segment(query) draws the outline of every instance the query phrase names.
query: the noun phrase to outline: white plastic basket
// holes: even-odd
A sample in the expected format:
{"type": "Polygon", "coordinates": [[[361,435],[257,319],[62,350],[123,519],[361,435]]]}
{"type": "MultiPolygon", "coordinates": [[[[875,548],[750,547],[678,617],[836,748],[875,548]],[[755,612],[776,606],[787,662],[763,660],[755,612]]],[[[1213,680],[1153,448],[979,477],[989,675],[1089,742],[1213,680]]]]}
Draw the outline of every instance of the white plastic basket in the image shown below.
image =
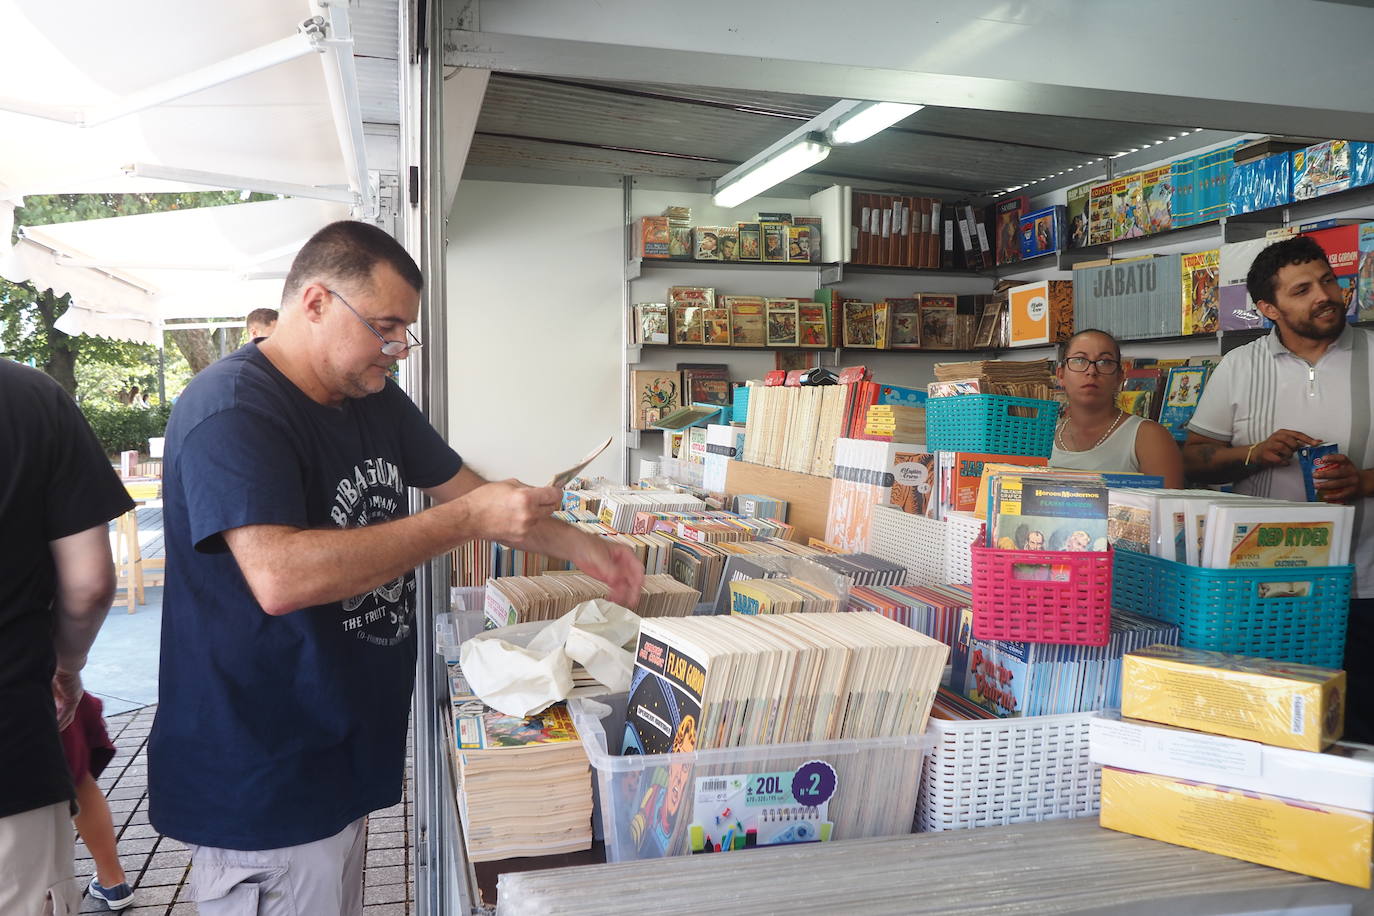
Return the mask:
{"type": "Polygon", "coordinates": [[[925,760],[915,825],[918,833],[1096,815],[1100,801],[1100,768],[1090,763],[1089,735],[1093,712],[1071,714],[992,720],[958,721],[931,719],[927,735],[931,743],[925,760]]]}
{"type": "Polygon", "coordinates": [[[981,533],[983,522],[971,514],[950,512],[943,523],[945,540],[943,552],[944,564],[942,582],[953,584],[972,584],[972,561],[971,546],[981,533]]]}
{"type": "Polygon", "coordinates": [[[874,507],[870,535],[869,552],[878,558],[899,564],[907,570],[904,584],[929,586],[945,584],[945,555],[946,545],[945,526],[938,520],[905,512],[896,506],[880,505],[874,507]]]}

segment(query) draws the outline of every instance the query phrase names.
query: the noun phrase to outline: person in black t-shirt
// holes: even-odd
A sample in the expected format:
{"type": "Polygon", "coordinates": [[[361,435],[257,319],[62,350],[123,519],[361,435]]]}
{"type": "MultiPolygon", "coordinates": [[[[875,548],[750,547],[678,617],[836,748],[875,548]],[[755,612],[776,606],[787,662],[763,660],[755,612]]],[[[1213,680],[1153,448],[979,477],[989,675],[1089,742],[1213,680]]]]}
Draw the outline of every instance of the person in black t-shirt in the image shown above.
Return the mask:
{"type": "Polygon", "coordinates": [[[79,900],[74,880],[72,809],[74,790],[59,738],[59,726],[71,721],[83,692],[79,673],[113,598],[115,582],[107,523],[134,506],[77,405],[56,382],[42,373],[0,358],[0,736],[0,907],[0,913],[75,912],[79,900]]]}
{"type": "Polygon", "coordinates": [[[566,559],[609,584],[610,599],[632,607],[638,601],[644,568],[630,550],[552,519],[562,494],[555,488],[483,480],[460,459],[391,378],[391,366],[419,344],[408,329],[418,316],[422,276],[407,252],[382,230],[359,221],[327,225],[301,248],[285,281],[279,322],[270,339],[249,343],[197,375],[178,398],[167,429],[164,465],[164,536],[168,554],[157,714],[149,741],[150,820],[155,829],[192,847],[192,892],[201,915],[293,912],[362,915],[363,818],[402,799],[407,723],[416,668],[416,628],[434,625],[418,594],[415,567],[469,539],[486,538],[566,559]],[[416,515],[407,512],[410,488],[419,488],[437,504],[416,515]]]}

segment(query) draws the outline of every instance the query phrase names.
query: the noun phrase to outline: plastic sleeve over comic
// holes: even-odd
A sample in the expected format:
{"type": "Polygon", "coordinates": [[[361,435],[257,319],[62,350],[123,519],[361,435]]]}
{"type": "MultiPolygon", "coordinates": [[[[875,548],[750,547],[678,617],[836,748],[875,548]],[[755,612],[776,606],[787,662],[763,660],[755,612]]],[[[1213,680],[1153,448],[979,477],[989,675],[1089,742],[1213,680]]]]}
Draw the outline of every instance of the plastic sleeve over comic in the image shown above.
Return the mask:
{"type": "Polygon", "coordinates": [[[1107,828],[1359,887],[1370,888],[1371,835],[1374,831],[1374,821],[1368,813],[1295,802],[1277,796],[1241,791],[1226,787],[1107,767],[1102,772],[1100,824],[1107,828]],[[1238,823],[1254,825],[1252,829],[1235,829],[1238,823]]]}
{"type": "Polygon", "coordinates": [[[1121,712],[1126,717],[1302,750],[1320,751],[1337,740],[1344,729],[1346,678],[1344,671],[1158,644],[1126,655],[1123,660],[1121,712]]]}

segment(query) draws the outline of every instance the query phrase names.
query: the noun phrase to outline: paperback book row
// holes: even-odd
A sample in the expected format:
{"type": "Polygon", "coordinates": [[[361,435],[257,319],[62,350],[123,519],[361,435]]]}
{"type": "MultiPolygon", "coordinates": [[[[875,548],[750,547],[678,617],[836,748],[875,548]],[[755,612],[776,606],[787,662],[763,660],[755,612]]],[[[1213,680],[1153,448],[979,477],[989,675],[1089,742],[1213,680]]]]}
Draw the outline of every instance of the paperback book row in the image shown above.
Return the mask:
{"type": "Polygon", "coordinates": [[[1058,250],[1068,245],[1064,206],[1054,206],[1028,213],[1024,198],[1016,198],[1016,206],[975,207],[968,200],[944,201],[936,199],[851,191],[851,226],[849,259],[853,264],[912,268],[980,271],[1058,250]]]}
{"type": "MultiPolygon", "coordinates": [[[[965,265],[972,269],[984,269],[980,250],[973,248],[980,238],[984,250],[988,242],[985,227],[973,225],[974,211],[967,203],[953,204],[936,198],[880,194],[857,191],[850,191],[850,262],[862,265],[931,269],[955,267],[955,253],[967,251],[979,260],[965,265]],[[964,228],[965,247],[955,252],[953,233],[945,230],[947,223],[952,227],[956,220],[964,228]]],[[[985,267],[994,266],[989,256],[985,267]]]]}
{"type": "MultiPolygon", "coordinates": [[[[520,623],[558,619],[583,602],[607,597],[610,589],[600,581],[582,573],[568,572],[525,577],[505,577],[488,579],[484,595],[484,610],[487,628],[511,626],[520,623]]],[[[637,612],[641,617],[686,616],[691,614],[700,599],[700,592],[667,575],[645,575],[637,612]]]]}
{"type": "MultiPolygon", "coordinates": [[[[1212,569],[1298,569],[1344,565],[1350,562],[1354,507],[1315,502],[1294,502],[1206,490],[1111,488],[1108,509],[1108,534],[1115,548],[1160,557],[1187,565],[1212,569]]],[[[1261,590],[1304,583],[1265,583],[1261,590]]]]}
{"type": "Polygon", "coordinates": [[[1103,712],[1090,723],[1092,762],[1102,765],[1100,822],[1103,827],[1368,889],[1374,840],[1374,750],[1366,745],[1337,743],[1343,729],[1347,675],[1341,671],[1171,646],[1152,646],[1124,656],[1121,713],[1103,712]]]}
{"type": "Polygon", "coordinates": [[[839,348],[911,350],[962,350],[1000,346],[1004,303],[994,296],[929,293],[872,301],[844,298],[834,289],[818,289],[811,299],[766,297],[749,295],[718,295],[713,287],[669,287],[666,303],[636,303],[632,309],[632,344],[751,348],[839,348]]]}
{"type": "Polygon", "coordinates": [[[508,716],[486,706],[471,689],[458,662],[448,663],[450,710],[446,728],[467,855],[474,862],[588,850],[593,842],[591,823],[593,800],[589,762],[565,703],[556,704],[529,718],[508,716]]]}
{"type": "Polygon", "coordinates": [[[690,208],[671,207],[665,215],[641,217],[635,223],[636,256],[646,259],[692,260],[712,262],[820,263],[822,259],[821,241],[822,221],[820,217],[802,216],[784,212],[758,213],[755,220],[726,226],[695,226],[691,225],[690,208]]]}
{"type": "Polygon", "coordinates": [[[985,640],[972,636],[973,609],[965,606],[962,610],[959,632],[952,646],[950,692],[997,718],[1062,714],[1093,711],[1120,706],[1123,658],[1131,651],[1158,644],[1178,645],[1179,627],[1122,610],[1113,612],[1109,639],[1105,646],[1059,645],[1006,640],[985,640]]]}
{"type": "Polygon", "coordinates": [[[921,734],[925,728],[930,705],[950,651],[945,645],[873,613],[822,613],[816,614],[726,615],[644,620],[641,625],[622,753],[649,754],[810,741],[854,739],[921,734]]]}
{"type": "Polygon", "coordinates": [[[770,374],[762,386],[750,381],[749,408],[745,426],[743,460],[750,463],[824,477],[834,475],[836,442],[841,437],[861,435],[867,426],[869,408],[879,403],[897,406],[924,404],[925,392],[874,382],[865,367],[847,367],[837,377],[839,384],[820,386],[789,385],[786,375],[770,374]]]}
{"type": "MultiPolygon", "coordinates": [[[[649,575],[667,573],[671,548],[678,540],[704,543],[755,538],[776,538],[789,541],[796,533],[787,522],[763,516],[706,509],[703,500],[670,491],[639,490],[607,493],[574,492],[566,501],[596,509],[579,508],[555,513],[555,517],[585,531],[613,541],[633,551],[649,575]],[[600,511],[604,500],[612,521],[626,528],[622,531],[602,519],[600,511]],[[662,508],[675,505],[688,507],[683,511],[662,508]]],[[[480,538],[456,548],[453,555],[454,586],[480,586],[489,579],[511,576],[537,576],[552,572],[575,571],[572,563],[540,553],[521,550],[480,538]]],[[[778,510],[770,502],[767,509],[785,514],[785,505],[778,510]]]]}

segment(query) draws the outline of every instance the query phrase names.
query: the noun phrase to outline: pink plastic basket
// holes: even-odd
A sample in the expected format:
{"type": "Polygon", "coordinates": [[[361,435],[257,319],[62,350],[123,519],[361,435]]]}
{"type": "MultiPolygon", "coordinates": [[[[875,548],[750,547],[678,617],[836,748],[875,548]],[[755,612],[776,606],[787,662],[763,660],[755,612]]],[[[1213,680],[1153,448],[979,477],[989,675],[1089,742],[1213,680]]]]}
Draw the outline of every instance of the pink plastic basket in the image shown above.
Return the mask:
{"type": "Polygon", "coordinates": [[[973,634],[976,638],[1044,643],[1101,646],[1108,642],[1110,636],[1113,552],[1036,551],[989,548],[976,541],[972,547],[972,580],[973,634]]]}

